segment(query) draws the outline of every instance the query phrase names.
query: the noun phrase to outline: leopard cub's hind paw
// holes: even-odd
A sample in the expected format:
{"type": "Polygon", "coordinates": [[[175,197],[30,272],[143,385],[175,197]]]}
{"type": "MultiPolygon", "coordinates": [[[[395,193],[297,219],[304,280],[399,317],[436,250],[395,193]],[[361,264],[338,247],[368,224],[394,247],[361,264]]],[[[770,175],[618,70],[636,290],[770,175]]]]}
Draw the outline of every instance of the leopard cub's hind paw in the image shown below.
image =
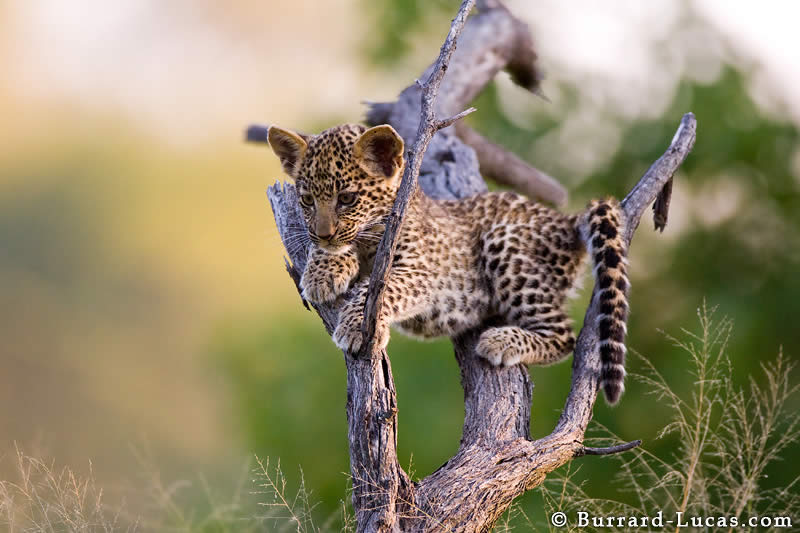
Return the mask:
{"type": "Polygon", "coordinates": [[[522,361],[522,356],[520,348],[520,341],[515,331],[517,328],[509,327],[489,328],[481,334],[476,348],[476,352],[479,356],[484,358],[490,363],[495,366],[503,365],[507,367],[516,365],[522,361]]]}

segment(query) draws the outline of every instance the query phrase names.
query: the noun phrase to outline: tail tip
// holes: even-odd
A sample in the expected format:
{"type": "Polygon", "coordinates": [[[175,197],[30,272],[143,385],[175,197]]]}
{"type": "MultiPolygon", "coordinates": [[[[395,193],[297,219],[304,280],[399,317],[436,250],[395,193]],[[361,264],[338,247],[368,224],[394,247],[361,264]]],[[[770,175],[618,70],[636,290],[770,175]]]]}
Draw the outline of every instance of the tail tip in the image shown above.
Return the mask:
{"type": "Polygon", "coordinates": [[[602,385],[607,403],[612,406],[617,404],[622,395],[624,388],[620,382],[606,382],[602,384],[602,385]]]}

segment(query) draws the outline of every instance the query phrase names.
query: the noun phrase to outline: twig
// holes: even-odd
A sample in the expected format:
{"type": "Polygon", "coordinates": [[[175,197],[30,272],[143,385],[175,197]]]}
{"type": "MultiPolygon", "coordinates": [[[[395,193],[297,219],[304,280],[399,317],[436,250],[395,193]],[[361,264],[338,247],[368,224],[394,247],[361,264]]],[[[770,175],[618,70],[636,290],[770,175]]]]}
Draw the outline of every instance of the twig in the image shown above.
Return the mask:
{"type": "Polygon", "coordinates": [[[476,108],[471,107],[455,115],[445,119],[441,120],[437,120],[434,124],[434,130],[437,131],[448,127],[454,124],[468,115],[476,111],[476,108]]]}
{"type": "Polygon", "coordinates": [[[464,0],[451,24],[450,30],[437,58],[429,78],[425,83],[421,83],[422,93],[421,117],[414,144],[407,154],[406,165],[395,203],[386,223],[386,230],[377,250],[368,292],[362,329],[363,340],[360,357],[373,357],[374,343],[377,320],[382,308],[386,281],[395,252],[400,228],[408,206],[416,190],[420,167],[427,147],[437,130],[437,122],[434,110],[434,105],[437,94],[451,57],[456,47],[457,39],[463,28],[467,18],[474,5],[476,0],[464,0]]]}
{"type": "Polygon", "coordinates": [[[536,62],[537,56],[534,50],[530,31],[525,23],[511,15],[506,6],[500,0],[478,0],[477,5],[478,9],[482,11],[494,10],[507,12],[515,28],[513,33],[514,37],[512,42],[513,52],[509,55],[510,59],[505,68],[514,83],[547,100],[541,89],[540,84],[544,76],[540,70],[536,68],[536,62]]]}
{"type": "Polygon", "coordinates": [[[367,110],[365,120],[366,124],[373,126],[389,123],[392,111],[394,108],[395,102],[377,102],[365,100],[360,103],[367,106],[367,110]]]}
{"type": "Polygon", "coordinates": [[[635,440],[630,442],[609,447],[602,447],[598,448],[588,447],[583,447],[576,450],[574,457],[580,457],[588,455],[592,455],[599,456],[615,454],[627,451],[639,446],[642,444],[642,440],[635,440]]]}

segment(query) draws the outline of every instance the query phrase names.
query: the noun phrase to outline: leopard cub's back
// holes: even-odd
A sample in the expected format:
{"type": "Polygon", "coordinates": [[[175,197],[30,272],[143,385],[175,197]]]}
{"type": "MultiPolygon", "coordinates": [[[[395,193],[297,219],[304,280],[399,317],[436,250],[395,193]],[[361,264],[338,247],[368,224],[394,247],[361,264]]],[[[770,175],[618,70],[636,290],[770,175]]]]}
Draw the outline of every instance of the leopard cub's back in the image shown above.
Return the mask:
{"type": "MultiPolygon", "coordinates": [[[[521,196],[511,193],[500,195],[487,195],[485,202],[491,206],[486,210],[490,218],[483,224],[488,224],[482,235],[481,268],[492,289],[501,312],[508,313],[511,308],[534,306],[545,314],[563,305],[580,272],[585,256],[585,249],[575,225],[576,218],[532,202],[521,196]],[[497,205],[509,207],[498,210],[497,205]]],[[[515,322],[520,322],[522,309],[518,309],[509,317],[515,322]]]]}
{"type": "MultiPolygon", "coordinates": [[[[567,216],[513,193],[485,193],[462,200],[437,202],[421,195],[414,203],[404,225],[393,267],[402,271],[425,269],[429,301],[424,311],[397,324],[407,333],[424,337],[453,336],[482,323],[489,318],[505,324],[528,325],[534,322],[533,314],[558,314],[562,324],[557,330],[563,335],[567,334],[568,323],[562,309],[569,289],[574,285],[585,252],[575,226],[575,217],[567,216]]],[[[561,344],[566,348],[571,344],[566,337],[561,344]]]]}

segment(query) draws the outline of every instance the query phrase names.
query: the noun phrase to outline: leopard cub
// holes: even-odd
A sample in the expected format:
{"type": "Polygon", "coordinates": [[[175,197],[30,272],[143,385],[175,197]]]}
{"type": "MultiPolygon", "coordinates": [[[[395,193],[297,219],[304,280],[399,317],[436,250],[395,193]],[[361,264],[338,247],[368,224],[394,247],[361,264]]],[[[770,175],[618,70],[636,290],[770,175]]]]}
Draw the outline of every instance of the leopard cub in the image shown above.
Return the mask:
{"type": "MultiPolygon", "coordinates": [[[[588,250],[599,285],[602,313],[597,322],[600,341],[601,385],[610,404],[617,402],[623,390],[627,304],[626,248],[621,236],[625,218],[616,199],[593,201],[584,212],[569,216],[510,192],[484,193],[460,200],[433,200],[418,189],[410,203],[401,231],[386,287],[383,310],[378,319],[376,346],[383,349],[389,341],[389,325],[411,335],[426,338],[456,335],[487,322],[494,325],[482,332],[475,351],[493,365],[546,364],[564,359],[574,348],[575,336],[564,306],[568,293],[575,283],[588,250]]],[[[300,284],[304,299],[316,303],[338,302],[339,320],[332,339],[340,349],[358,352],[362,338],[360,330],[376,246],[384,231],[384,221],[393,206],[405,163],[403,139],[389,126],[340,125],[312,137],[271,126],[267,139],[287,174],[294,179],[307,230],[290,245],[309,245],[307,265],[300,284]]]]}

